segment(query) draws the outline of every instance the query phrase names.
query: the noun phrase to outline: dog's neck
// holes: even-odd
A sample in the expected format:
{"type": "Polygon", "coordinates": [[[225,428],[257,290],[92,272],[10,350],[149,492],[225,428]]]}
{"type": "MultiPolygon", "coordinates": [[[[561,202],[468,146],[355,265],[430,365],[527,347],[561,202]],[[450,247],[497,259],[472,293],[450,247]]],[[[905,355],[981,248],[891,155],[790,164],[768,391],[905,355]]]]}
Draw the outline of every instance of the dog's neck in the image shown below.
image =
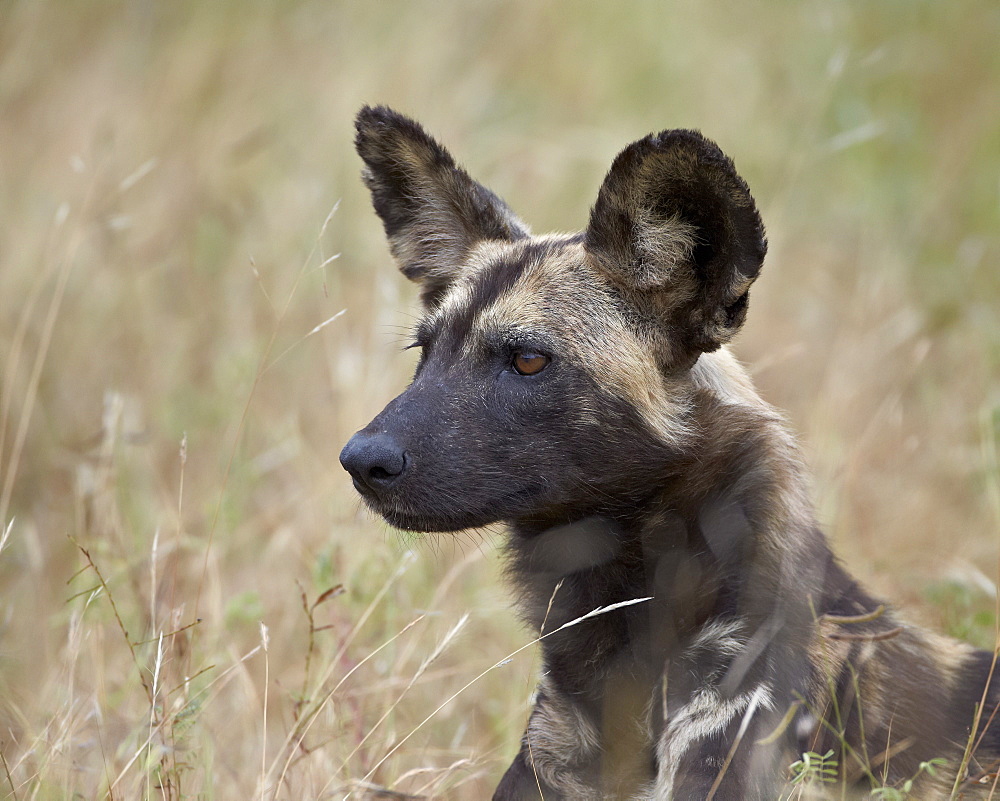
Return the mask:
{"type": "Polygon", "coordinates": [[[813,597],[822,606],[824,577],[832,560],[824,539],[816,528],[795,443],[778,415],[755,395],[748,382],[722,392],[708,370],[705,385],[695,390],[694,431],[713,431],[713,437],[695,438],[681,465],[662,465],[663,484],[645,503],[612,514],[557,521],[536,519],[513,524],[508,549],[509,569],[525,620],[544,635],[602,608],[649,598],[587,619],[545,639],[543,647],[547,660],[566,664],[583,659],[585,664],[560,674],[578,679],[581,692],[600,665],[655,674],[656,668],[712,621],[741,619],[752,632],[767,626],[808,625],[815,613],[802,601],[802,577],[815,588],[813,597]],[[792,575],[798,578],[797,595],[782,589],[792,575]]]}

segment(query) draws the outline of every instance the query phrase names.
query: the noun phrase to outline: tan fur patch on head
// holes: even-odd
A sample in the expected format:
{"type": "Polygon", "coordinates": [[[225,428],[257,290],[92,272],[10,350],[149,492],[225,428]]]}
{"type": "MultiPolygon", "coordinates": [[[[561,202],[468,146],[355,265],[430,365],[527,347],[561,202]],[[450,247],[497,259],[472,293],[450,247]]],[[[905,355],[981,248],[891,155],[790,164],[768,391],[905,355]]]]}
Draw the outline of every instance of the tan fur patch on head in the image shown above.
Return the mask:
{"type": "Polygon", "coordinates": [[[425,316],[424,322],[433,327],[454,316],[471,303],[474,284],[478,276],[489,263],[491,258],[496,258],[509,249],[501,243],[493,241],[479,244],[466,260],[457,278],[453,280],[437,306],[425,316]]]}
{"type": "Polygon", "coordinates": [[[474,288],[482,272],[491,264],[504,259],[515,258],[523,249],[523,245],[508,243],[496,240],[487,240],[477,244],[465,260],[458,276],[451,284],[438,305],[425,318],[425,322],[433,327],[440,323],[456,316],[472,302],[474,288]]]}
{"type": "MultiPolygon", "coordinates": [[[[624,317],[618,301],[610,292],[605,277],[588,263],[581,245],[566,245],[539,263],[529,266],[510,290],[480,312],[474,328],[484,332],[515,332],[532,333],[556,341],[559,351],[555,356],[570,359],[594,378],[596,384],[631,404],[663,441],[676,442],[689,436],[685,418],[688,407],[685,394],[669,387],[660,370],[651,343],[644,341],[624,317]]],[[[454,303],[461,302],[457,294],[454,303]]]]}

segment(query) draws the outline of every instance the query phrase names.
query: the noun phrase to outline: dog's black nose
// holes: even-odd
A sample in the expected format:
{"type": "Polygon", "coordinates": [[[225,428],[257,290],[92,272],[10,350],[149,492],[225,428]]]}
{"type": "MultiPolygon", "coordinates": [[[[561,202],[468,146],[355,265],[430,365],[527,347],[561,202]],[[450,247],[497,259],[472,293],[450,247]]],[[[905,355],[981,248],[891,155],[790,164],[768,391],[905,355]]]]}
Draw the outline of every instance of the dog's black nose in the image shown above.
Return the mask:
{"type": "Polygon", "coordinates": [[[340,455],[341,464],[351,475],[358,490],[362,492],[370,491],[377,493],[387,488],[401,476],[406,467],[406,459],[402,447],[389,435],[385,433],[370,434],[362,431],[355,434],[343,449],[340,455]]]}

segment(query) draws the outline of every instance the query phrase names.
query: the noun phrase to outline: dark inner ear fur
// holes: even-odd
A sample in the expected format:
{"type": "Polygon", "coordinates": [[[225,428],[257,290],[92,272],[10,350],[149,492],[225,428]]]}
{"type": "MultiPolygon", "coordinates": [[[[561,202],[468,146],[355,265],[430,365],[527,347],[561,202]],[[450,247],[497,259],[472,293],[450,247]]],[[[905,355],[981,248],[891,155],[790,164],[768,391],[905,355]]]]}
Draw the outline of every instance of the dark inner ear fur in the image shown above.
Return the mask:
{"type": "Polygon", "coordinates": [[[736,172],[733,163],[716,145],[696,131],[677,130],[651,135],[630,145],[616,157],[601,188],[585,236],[585,247],[597,264],[645,310],[670,339],[675,361],[692,361],[699,353],[715,350],[737,332],[745,320],[749,287],[759,273],[767,247],[763,226],[748,187],[736,172]]]}
{"type": "Polygon", "coordinates": [[[383,223],[392,252],[405,276],[421,284],[423,302],[432,308],[461,270],[464,261],[475,244],[484,240],[513,240],[528,236],[528,231],[501,199],[473,179],[457,165],[451,155],[414,121],[388,108],[365,106],[356,118],[356,149],[365,163],[364,180],[371,192],[375,209],[383,223]]]}

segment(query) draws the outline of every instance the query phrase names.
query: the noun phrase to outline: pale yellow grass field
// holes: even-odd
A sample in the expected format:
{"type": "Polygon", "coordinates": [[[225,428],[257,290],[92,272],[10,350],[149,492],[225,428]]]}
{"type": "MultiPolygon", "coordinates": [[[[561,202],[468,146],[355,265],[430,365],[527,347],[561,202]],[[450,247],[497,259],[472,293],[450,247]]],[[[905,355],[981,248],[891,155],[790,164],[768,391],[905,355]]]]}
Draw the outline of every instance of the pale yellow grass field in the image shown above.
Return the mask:
{"type": "Polygon", "coordinates": [[[750,182],[768,225],[772,248],[737,347],[767,398],[787,411],[814,469],[820,516],[849,567],[913,618],[992,647],[1000,510],[996,444],[1000,422],[1000,9],[994,2],[629,3],[298,3],[0,2],[0,772],[0,798],[339,799],[367,783],[450,799],[486,798],[517,747],[537,664],[535,647],[477,678],[531,639],[508,609],[495,547],[501,532],[424,539],[398,535],[362,511],[336,458],[343,443],[405,385],[413,356],[399,352],[416,313],[414,292],[395,272],[361,182],[351,144],[353,115],[363,102],[387,102],[419,118],[538,230],[580,228],[614,152],[652,129],[695,126],[720,143],[750,182]]]}

